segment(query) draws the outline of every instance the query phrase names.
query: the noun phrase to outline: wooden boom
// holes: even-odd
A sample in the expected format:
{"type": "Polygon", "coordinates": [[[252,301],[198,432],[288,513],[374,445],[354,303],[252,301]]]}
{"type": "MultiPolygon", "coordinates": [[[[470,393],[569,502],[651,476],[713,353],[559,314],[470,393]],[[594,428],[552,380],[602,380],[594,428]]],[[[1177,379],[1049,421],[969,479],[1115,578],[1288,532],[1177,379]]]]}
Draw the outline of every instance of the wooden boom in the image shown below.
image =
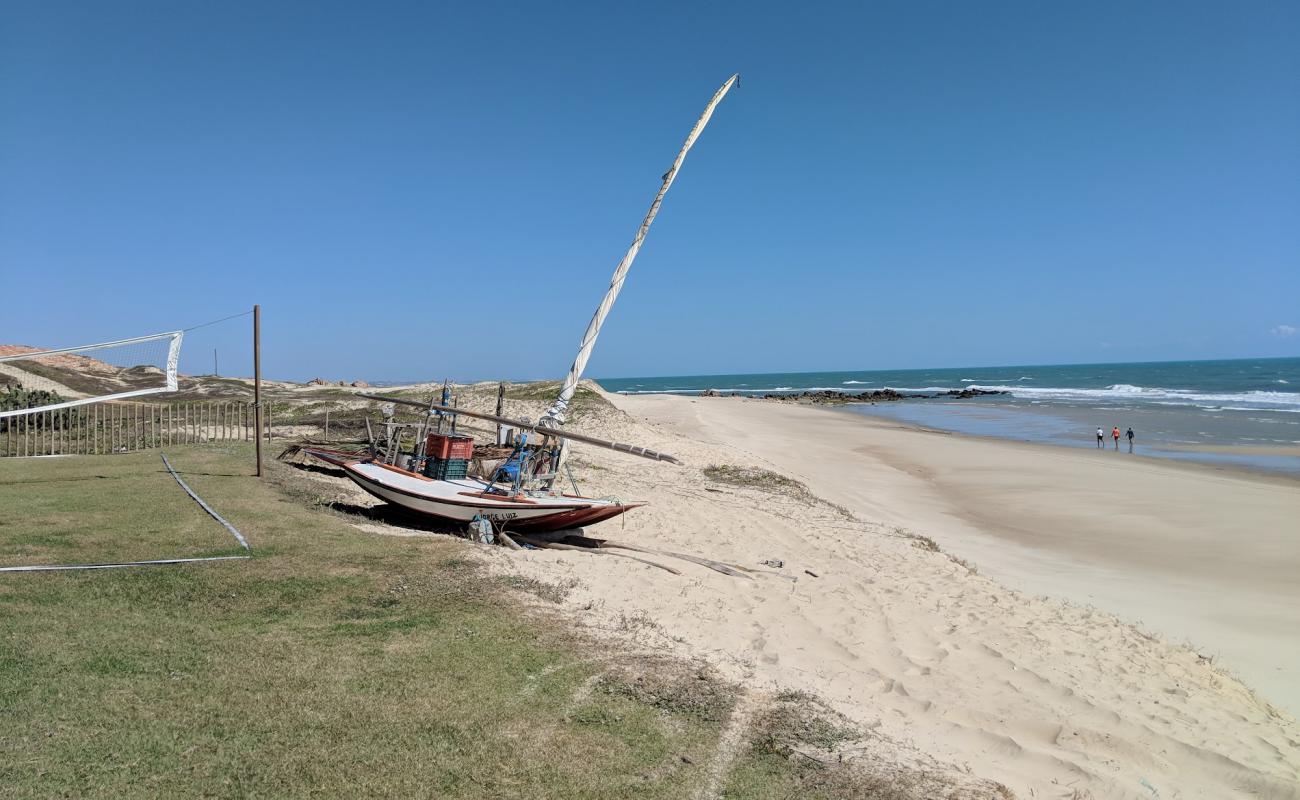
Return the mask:
{"type": "MultiPolygon", "coordinates": [[[[538,424],[479,412],[469,411],[448,406],[398,398],[362,393],[358,393],[358,397],[384,402],[410,406],[452,415],[460,415],[508,425],[530,431],[538,431],[538,424]]],[[[540,431],[545,435],[567,439],[643,457],[648,459],[682,465],[682,462],[672,455],[626,443],[622,443],[550,428],[544,428],[540,431]]]]}

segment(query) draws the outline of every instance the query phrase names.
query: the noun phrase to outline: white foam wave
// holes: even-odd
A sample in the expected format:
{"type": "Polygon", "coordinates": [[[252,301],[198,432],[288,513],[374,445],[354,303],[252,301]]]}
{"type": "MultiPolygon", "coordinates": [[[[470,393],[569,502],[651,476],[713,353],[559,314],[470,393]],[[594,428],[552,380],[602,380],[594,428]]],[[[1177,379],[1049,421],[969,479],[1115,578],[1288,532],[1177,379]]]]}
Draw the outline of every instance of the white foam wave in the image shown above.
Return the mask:
{"type": "Polygon", "coordinates": [[[1300,413],[1300,408],[1272,408],[1264,409],[1256,407],[1223,406],[1220,410],[1243,411],[1250,411],[1254,412],[1265,411],[1274,411],[1292,413],[1300,413]]]}
{"type": "Polygon", "coordinates": [[[1216,405],[1228,410],[1277,411],[1300,411],[1300,392],[1256,391],[1218,393],[1156,387],[1144,387],[1127,384],[1114,384],[1102,389],[1086,389],[1055,387],[1029,387],[1001,384],[971,385],[975,389],[1009,392],[1014,397],[1026,399],[1038,399],[1087,402],[1123,400],[1166,405],[1216,405]]]}
{"type": "MultiPolygon", "coordinates": [[[[1014,382],[1002,383],[972,383],[963,378],[961,385],[910,387],[886,385],[882,388],[905,394],[939,394],[962,389],[1005,392],[1011,397],[1035,404],[1058,402],[1094,404],[1114,404],[1198,407],[1207,411],[1285,412],[1300,413],[1300,392],[1254,390],[1245,392],[1212,392],[1119,384],[1093,389],[1028,386],[1014,382]]],[[[820,386],[804,387],[782,386],[759,388],[742,385],[730,387],[709,387],[720,393],[750,395],[828,391],[846,391],[845,385],[864,386],[868,381],[846,381],[839,386],[820,386]]],[[[698,394],[702,388],[668,387],[662,389],[640,389],[623,390],[629,394],[698,394]]]]}

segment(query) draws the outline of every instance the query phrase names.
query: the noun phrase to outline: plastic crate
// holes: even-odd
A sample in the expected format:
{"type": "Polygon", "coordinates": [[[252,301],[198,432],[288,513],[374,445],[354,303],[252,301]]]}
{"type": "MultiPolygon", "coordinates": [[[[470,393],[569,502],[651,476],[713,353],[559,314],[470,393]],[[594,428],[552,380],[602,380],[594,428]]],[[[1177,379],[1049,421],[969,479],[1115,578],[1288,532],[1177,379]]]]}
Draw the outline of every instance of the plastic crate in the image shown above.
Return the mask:
{"type": "Polygon", "coordinates": [[[442,460],[451,459],[463,459],[467,460],[473,457],[473,438],[468,436],[445,434],[429,434],[426,441],[425,455],[429,458],[442,460]]]}
{"type": "Polygon", "coordinates": [[[468,459],[429,459],[426,463],[426,475],[436,480],[449,480],[462,479],[467,476],[468,459]]]}

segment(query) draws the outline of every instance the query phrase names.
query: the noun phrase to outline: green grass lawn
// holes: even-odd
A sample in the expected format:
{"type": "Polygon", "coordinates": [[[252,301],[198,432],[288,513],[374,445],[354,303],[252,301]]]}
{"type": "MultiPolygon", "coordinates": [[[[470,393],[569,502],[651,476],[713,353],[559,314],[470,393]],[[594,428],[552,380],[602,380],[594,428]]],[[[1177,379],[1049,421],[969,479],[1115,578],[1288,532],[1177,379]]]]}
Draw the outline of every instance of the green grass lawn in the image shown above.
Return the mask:
{"type": "MultiPolygon", "coordinates": [[[[0,566],[71,563],[97,563],[244,553],[233,537],[210,518],[175,482],[156,452],[126,456],[0,460],[0,566]]],[[[227,469],[200,470],[193,480],[247,482],[247,465],[232,461],[227,469]]]]}
{"type": "MultiPolygon", "coordinates": [[[[122,796],[684,797],[702,779],[727,709],[715,704],[664,705],[619,688],[617,679],[590,680],[604,670],[590,648],[523,607],[499,581],[488,580],[464,557],[471,545],[433,539],[391,538],[360,533],[338,515],[311,509],[282,488],[300,477],[276,462],[263,482],[249,476],[249,447],[172,448],[168,456],[193,488],[246,535],[254,549],[254,560],[124,570],[0,575],[0,794],[7,797],[122,796]]],[[[0,545],[6,562],[113,560],[233,551],[233,540],[177,487],[154,452],[129,455],[0,462],[0,545]]]]}

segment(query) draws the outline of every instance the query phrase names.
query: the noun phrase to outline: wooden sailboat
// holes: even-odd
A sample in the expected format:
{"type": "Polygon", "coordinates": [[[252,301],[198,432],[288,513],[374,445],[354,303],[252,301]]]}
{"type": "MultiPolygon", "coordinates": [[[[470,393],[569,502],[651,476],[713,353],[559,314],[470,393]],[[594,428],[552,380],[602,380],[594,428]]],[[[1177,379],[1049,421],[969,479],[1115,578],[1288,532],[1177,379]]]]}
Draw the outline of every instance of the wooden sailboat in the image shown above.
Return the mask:
{"type": "Polygon", "coordinates": [[[438,480],[376,460],[338,451],[303,447],[302,452],[339,467],[361,488],[381,500],[448,523],[467,523],[478,517],[489,520],[499,528],[527,532],[564,530],[592,524],[617,516],[645,503],[581,497],[570,494],[521,491],[512,494],[510,485],[473,478],[438,480]]]}
{"type": "MultiPolygon", "coordinates": [[[[339,467],[361,488],[383,501],[450,523],[466,523],[480,517],[503,529],[532,532],[565,530],[606,520],[644,504],[566,494],[554,487],[563,467],[570,439],[671,463],[680,463],[672,456],[629,444],[612,442],[561,430],[565,416],[600,331],[664,199],[688,153],[707,124],[716,107],[739,79],[735,74],[718,89],[695,124],[670,169],[662,177],[662,183],[628,251],[617,266],[608,289],[586,329],[573,364],[553,404],[538,423],[531,425],[500,417],[457,409],[444,404],[438,405],[376,395],[360,395],[372,399],[424,408],[431,414],[464,415],[509,424],[524,434],[509,462],[514,468],[482,477],[437,479],[372,456],[304,446],[299,451],[339,467]],[[529,444],[529,436],[541,439],[529,444]]],[[[405,463],[428,463],[419,443],[405,463]]]]}

